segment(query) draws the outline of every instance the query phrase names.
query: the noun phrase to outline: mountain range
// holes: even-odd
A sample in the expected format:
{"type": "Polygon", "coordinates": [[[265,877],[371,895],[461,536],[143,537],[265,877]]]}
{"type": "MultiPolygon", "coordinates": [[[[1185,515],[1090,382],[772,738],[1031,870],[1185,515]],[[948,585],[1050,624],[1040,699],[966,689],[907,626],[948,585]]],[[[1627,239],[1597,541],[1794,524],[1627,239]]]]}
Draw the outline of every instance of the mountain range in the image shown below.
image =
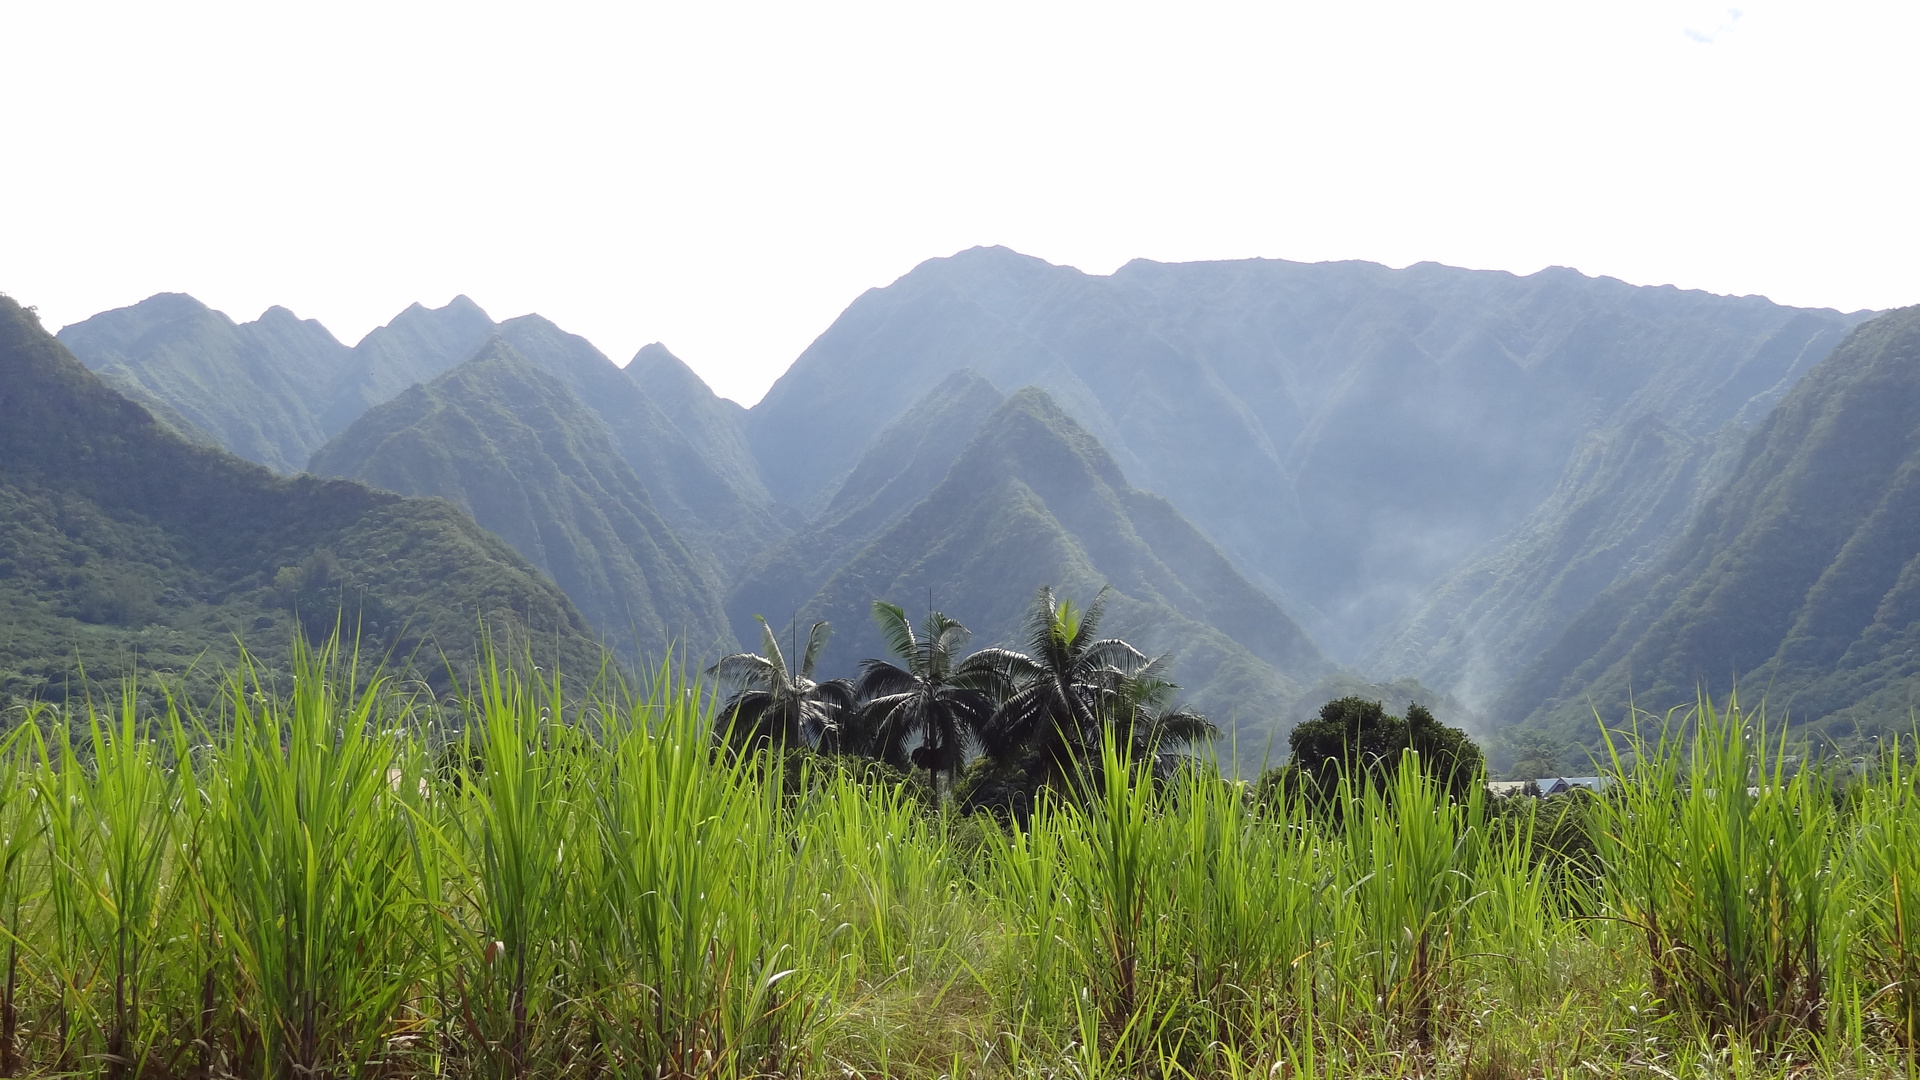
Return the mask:
{"type": "MultiPolygon", "coordinates": [[[[557,584],[616,651],[648,663],[672,644],[702,656],[758,639],[758,616],[785,635],[823,618],[837,629],[822,664],[842,674],[882,647],[866,613],[874,600],[940,608],[974,629],[976,644],[1015,644],[1023,606],[1042,583],[1082,600],[1111,587],[1109,629],[1152,651],[1172,650],[1185,695],[1254,744],[1282,732],[1327,693],[1361,692],[1430,705],[1447,721],[1529,727],[1578,743],[1597,703],[1624,709],[1624,688],[1674,694],[1711,665],[1793,696],[1795,716],[1854,725],[1898,699],[1899,587],[1863,570],[1844,580],[1894,606],[1836,631],[1814,593],[1837,554],[1802,545],[1794,575],[1699,584],[1760,556],[1735,523],[1817,512],[1761,498],[1826,427],[1783,420],[1796,409],[1840,417],[1854,408],[1829,371],[1863,364],[1902,370],[1888,319],[1592,278],[1556,267],[1526,277],[1421,264],[1398,270],[1367,263],[1132,263],[1105,277],[986,247],[935,260],[855,300],[751,410],[722,399],[662,344],[645,347],[624,367],[536,314],[497,322],[463,296],[437,310],[415,305],[350,349],[279,307],[240,325],[184,296],[162,295],[63,329],[60,340],[182,442],[216,443],[286,473],[303,469],[451,502],[557,584]],[[1737,647],[1703,598],[1768,589],[1799,595],[1809,629],[1746,621],[1737,647]]],[[[1892,499],[1903,474],[1891,464],[1861,480],[1855,504],[1818,506],[1838,530],[1874,492],[1892,499]]]]}
{"type": "Polygon", "coordinates": [[[616,450],[612,431],[563,383],[531,363],[501,337],[495,337],[470,360],[371,409],[313,455],[309,470],[316,475],[347,477],[402,494],[449,498],[486,530],[502,538],[558,584],[623,657],[635,662],[678,648],[690,656],[716,658],[733,646],[722,611],[720,585],[712,568],[693,556],[658,513],[633,468],[616,450]]]}
{"type": "Polygon", "coordinates": [[[443,689],[471,659],[483,624],[501,645],[572,666],[596,664],[601,648],[580,613],[562,592],[502,542],[445,501],[404,497],[348,481],[282,477],[228,453],[189,441],[86,369],[17,302],[0,295],[0,621],[0,695],[9,704],[31,698],[62,700],[90,684],[134,675],[150,700],[162,687],[204,699],[237,660],[235,641],[244,637],[266,676],[283,675],[294,635],[323,640],[341,623],[369,655],[389,657],[397,673],[443,689]]]}
{"type": "Polygon", "coordinates": [[[1454,665],[1426,665],[1434,641],[1404,624],[1407,610],[1469,559],[1521,525],[1560,485],[1586,441],[1650,414],[1697,439],[1757,419],[1861,317],[1594,278],[1556,267],[1527,277],[1420,264],[1399,271],[1364,262],[1304,264],[1273,260],[1178,264],[1135,261],[1101,277],[997,248],[981,248],[926,262],[890,286],[863,294],[798,359],[751,412],[748,430],[771,487],[814,509],[888,419],[963,366],[1005,390],[1034,383],[1106,446],[1136,485],[1162,494],[1221,546],[1251,581],[1273,594],[1335,659],[1456,681],[1454,665]]]}
{"type": "Polygon", "coordinates": [[[1920,697],[1920,411],[1920,306],[1888,313],[1861,327],[1790,392],[1741,445],[1726,477],[1667,554],[1603,593],[1507,688],[1498,706],[1500,720],[1538,728],[1571,741],[1590,741],[1594,715],[1625,717],[1629,704],[1655,714],[1692,703],[1698,691],[1766,703],[1771,714],[1835,737],[1909,732],[1920,697]]]}

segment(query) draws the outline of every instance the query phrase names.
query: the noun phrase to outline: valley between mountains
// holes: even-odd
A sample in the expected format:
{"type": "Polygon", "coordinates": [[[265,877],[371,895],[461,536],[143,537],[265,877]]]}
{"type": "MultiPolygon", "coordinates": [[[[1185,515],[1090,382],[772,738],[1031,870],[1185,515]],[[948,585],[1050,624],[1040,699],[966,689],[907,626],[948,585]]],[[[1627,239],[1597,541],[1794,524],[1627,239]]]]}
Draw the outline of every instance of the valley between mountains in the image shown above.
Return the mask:
{"type": "Polygon", "coordinates": [[[1524,752],[1574,771],[1607,718],[1733,691],[1842,744],[1907,724],[1920,691],[1920,310],[1844,313],[1598,279],[1555,267],[1527,277],[1430,265],[1136,262],[1099,277],[994,247],[939,258],[855,299],[752,409],[721,398],[662,344],[620,363],[537,314],[497,321],[470,300],[410,308],[351,347],[281,307],[244,322],[169,293],[48,333],[27,308],[0,303],[1,696],[56,698],[132,671],[200,686],[245,643],[268,665],[283,662],[295,632],[318,633],[341,616],[421,681],[444,684],[483,628],[576,670],[596,670],[601,645],[634,674],[759,647],[762,617],[784,643],[831,623],[819,669],[844,676],[887,647],[870,614],[875,600],[958,618],[980,646],[1014,643],[1037,588],[1085,601],[1109,588],[1105,632],[1169,660],[1180,698],[1222,728],[1221,755],[1255,767],[1325,700],[1356,692],[1401,711],[1414,702],[1485,741],[1496,769],[1524,752]]]}

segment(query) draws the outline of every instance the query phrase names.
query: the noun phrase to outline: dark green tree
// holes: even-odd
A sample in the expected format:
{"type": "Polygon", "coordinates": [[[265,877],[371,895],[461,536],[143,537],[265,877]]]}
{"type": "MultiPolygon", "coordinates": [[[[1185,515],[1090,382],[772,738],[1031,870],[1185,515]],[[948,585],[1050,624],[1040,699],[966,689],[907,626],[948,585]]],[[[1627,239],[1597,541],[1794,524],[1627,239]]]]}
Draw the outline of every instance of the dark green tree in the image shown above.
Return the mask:
{"type": "Polygon", "coordinates": [[[1123,693],[1129,679],[1150,665],[1147,656],[1121,639],[1095,637],[1104,612],[1108,590],[1104,588],[1083,611],[1066,598],[1056,598],[1049,586],[1039,589],[1026,616],[1027,653],[992,648],[977,654],[1001,672],[1013,689],[984,731],[985,752],[1001,764],[1036,754],[1039,782],[1060,782],[1074,776],[1084,763],[1097,758],[1103,731],[1109,724],[1132,717],[1133,705],[1123,693]]]}
{"type": "Polygon", "coordinates": [[[978,655],[959,658],[971,635],[964,625],[935,610],[929,612],[918,635],[900,606],[876,600],[872,615],[898,664],[879,659],[865,660],[858,684],[866,752],[898,768],[924,768],[936,779],[950,782],[959,774],[1005,693],[1007,679],[995,657],[978,655]]]}
{"type": "Polygon", "coordinates": [[[842,679],[815,681],[814,673],[819,655],[832,635],[828,622],[817,622],[810,628],[798,669],[793,670],[765,618],[757,617],[762,631],[762,650],[759,654],[742,652],[726,656],[707,671],[723,685],[737,688],[724,704],[715,727],[715,739],[738,749],[835,748],[841,723],[855,705],[857,695],[852,682],[842,679]]]}
{"type": "Polygon", "coordinates": [[[1390,786],[1407,750],[1416,753],[1421,767],[1437,779],[1454,799],[1464,799],[1484,775],[1485,763],[1481,750],[1462,730],[1440,724],[1424,706],[1410,703],[1405,718],[1386,712],[1382,703],[1352,696],[1328,702],[1314,719],[1298,725],[1289,733],[1290,761],[1263,777],[1262,789],[1323,803],[1338,791],[1342,777],[1358,778],[1385,789],[1390,786]]]}
{"type": "Polygon", "coordinates": [[[1539,730],[1514,728],[1505,732],[1501,739],[1511,762],[1506,772],[1510,780],[1532,780],[1554,776],[1561,767],[1557,750],[1561,741],[1539,730]]]}

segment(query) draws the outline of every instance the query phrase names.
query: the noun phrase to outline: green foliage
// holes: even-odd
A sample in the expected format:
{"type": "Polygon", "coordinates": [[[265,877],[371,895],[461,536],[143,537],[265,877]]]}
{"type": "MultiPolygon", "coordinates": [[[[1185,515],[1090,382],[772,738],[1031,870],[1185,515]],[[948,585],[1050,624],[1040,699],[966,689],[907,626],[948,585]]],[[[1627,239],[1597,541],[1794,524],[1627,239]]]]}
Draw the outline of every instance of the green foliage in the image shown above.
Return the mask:
{"type": "Polygon", "coordinates": [[[1599,836],[1612,906],[1643,938],[1650,985],[1667,1006],[1714,1033],[1773,1048],[1825,1030],[1837,953],[1842,832],[1826,777],[1817,769],[1788,770],[1784,728],[1770,729],[1763,714],[1744,715],[1735,700],[1722,709],[1704,697],[1690,714],[1674,717],[1652,738],[1635,731],[1606,737],[1618,791],[1601,801],[1599,836]]]}
{"type": "Polygon", "coordinates": [[[791,664],[770,627],[761,621],[762,652],[738,653],[723,658],[706,673],[736,691],[720,708],[724,721],[715,728],[716,740],[736,750],[820,748],[837,749],[843,724],[850,720],[858,691],[850,681],[842,679],[817,681],[814,676],[820,654],[832,634],[830,625],[818,622],[811,627],[797,665],[791,664]]]}
{"type": "Polygon", "coordinates": [[[83,368],[17,304],[0,297],[0,708],[86,697],[89,676],[139,675],[142,715],[159,714],[162,688],[204,705],[218,692],[220,673],[238,662],[238,637],[264,643],[254,660],[269,683],[291,673],[289,646],[299,626],[311,640],[326,638],[340,624],[372,653],[391,654],[411,678],[450,688],[449,657],[457,667],[473,655],[480,626],[581,670],[598,666],[600,653],[570,602],[514,553],[447,504],[399,498],[347,482],[278,478],[222,452],[185,442],[83,368]]]}
{"type": "Polygon", "coordinates": [[[877,600],[872,611],[892,654],[907,666],[903,668],[877,658],[864,662],[857,689],[863,701],[857,723],[862,730],[858,746],[843,737],[843,745],[866,752],[897,767],[921,768],[950,782],[959,774],[1001,702],[1007,697],[1006,679],[991,655],[958,656],[971,636],[965,627],[943,613],[930,611],[918,636],[900,607],[877,600]]]}
{"type": "MultiPolygon", "coordinates": [[[[465,363],[370,410],[314,454],[309,468],[316,474],[347,477],[402,494],[447,498],[554,580],[620,656],[650,668],[676,649],[695,659],[737,649],[720,607],[719,570],[710,557],[692,552],[660,515],[634,468],[620,455],[612,430],[563,383],[496,338],[465,363]]],[[[600,358],[617,388],[634,391],[617,370],[600,358]]]]}
{"type": "Polygon", "coordinates": [[[1528,1060],[1543,1074],[1895,1076],[1911,1050],[1906,889],[1914,782],[1899,757],[1856,783],[1845,814],[1811,771],[1785,775],[1779,741],[1752,719],[1704,708],[1690,737],[1638,743],[1606,796],[1566,804],[1589,816],[1608,858],[1570,875],[1553,800],[1455,801],[1407,750],[1388,787],[1349,782],[1340,822],[1262,812],[1247,787],[1192,769],[1161,780],[1107,728],[1093,782],[1070,799],[1044,789],[1026,820],[954,819],[889,774],[833,756],[713,754],[714,699],[663,670],[642,694],[609,679],[581,687],[528,664],[484,660],[453,712],[328,647],[295,650],[297,681],[275,690],[242,665],[212,714],[182,706],[145,721],[131,686],[111,713],[35,707],[0,747],[1,1070],[34,1075],[374,1076],[1267,1076],[1487,1075],[1486,1060],[1528,1060]]]}
{"type": "Polygon", "coordinates": [[[1260,778],[1262,791],[1270,799],[1302,798],[1317,805],[1338,805],[1353,797],[1339,794],[1344,785],[1364,779],[1364,787],[1384,791],[1396,790],[1397,776],[1409,754],[1413,754],[1423,770],[1439,779],[1442,790],[1456,803],[1480,792],[1485,772],[1483,754],[1463,731],[1441,725],[1424,706],[1411,703],[1404,718],[1386,712],[1381,702],[1351,696],[1326,703],[1315,719],[1298,725],[1289,733],[1290,761],[1260,778]]]}
{"type": "Polygon", "coordinates": [[[1887,312],[1859,326],[1784,397],[1747,440],[1730,477],[1705,501],[1696,518],[1664,558],[1597,598],[1550,648],[1505,691],[1497,719],[1539,728],[1567,741],[1590,741],[1592,709],[1611,715],[1634,706],[1655,713],[1690,704],[1702,688],[1718,696],[1762,687],[1792,720],[1859,754],[1877,737],[1903,730],[1920,700],[1920,674],[1913,661],[1920,638],[1920,594],[1912,568],[1920,546],[1920,307],[1887,312]]]}

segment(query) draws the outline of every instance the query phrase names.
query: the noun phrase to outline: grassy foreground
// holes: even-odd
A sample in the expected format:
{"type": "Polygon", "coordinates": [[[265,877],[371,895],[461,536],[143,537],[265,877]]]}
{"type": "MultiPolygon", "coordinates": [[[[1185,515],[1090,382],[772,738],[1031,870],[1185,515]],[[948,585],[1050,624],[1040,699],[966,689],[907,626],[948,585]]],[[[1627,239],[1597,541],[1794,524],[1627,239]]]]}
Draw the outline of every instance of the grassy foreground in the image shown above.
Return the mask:
{"type": "Polygon", "coordinates": [[[1245,787],[1195,773],[1156,790],[1110,756],[1098,793],[1044,804],[1024,829],[943,813],[906,786],[875,783],[828,760],[716,756],[697,688],[661,680],[644,696],[491,670],[464,703],[414,697],[324,654],[297,656],[294,685],[273,690],[238,674],[217,716],[24,711],[0,757],[0,1073],[160,1077],[869,1076],[1908,1076],[1920,991],[1920,794],[1898,761],[1839,792],[1816,770],[1794,772],[1758,720],[1704,708],[1682,739],[1619,744],[1621,781],[1580,820],[1584,843],[1548,843],[1535,805],[1451,804],[1414,768],[1345,802],[1339,827],[1251,803],[1245,787]]]}

